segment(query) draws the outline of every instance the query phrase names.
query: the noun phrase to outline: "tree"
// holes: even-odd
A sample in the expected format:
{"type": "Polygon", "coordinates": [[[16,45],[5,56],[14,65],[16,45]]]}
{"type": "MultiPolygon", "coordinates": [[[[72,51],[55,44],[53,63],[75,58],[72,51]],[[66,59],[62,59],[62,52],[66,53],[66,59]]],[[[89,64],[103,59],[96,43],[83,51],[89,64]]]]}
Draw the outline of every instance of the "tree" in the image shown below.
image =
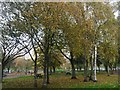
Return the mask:
{"type": "MultiPolygon", "coordinates": [[[[13,49],[17,48],[18,50],[20,47],[24,49],[25,54],[23,56],[28,53],[29,53],[29,54],[31,58],[34,62],[34,67],[35,83],[35,87],[37,87],[36,80],[37,69],[35,68],[37,68],[36,64],[37,60],[37,56],[36,47],[34,41],[34,34],[32,34],[32,30],[33,30],[31,26],[30,27],[31,23],[30,21],[27,22],[28,19],[23,19],[23,16],[21,15],[24,9],[28,10],[28,6],[29,8],[30,6],[29,4],[31,3],[10,3],[7,5],[11,5],[9,7],[11,18],[7,23],[8,23],[8,28],[10,32],[11,37],[16,40],[12,40],[15,41],[16,41],[15,45],[11,45],[13,46],[13,49]],[[31,50],[32,49],[33,49],[35,57],[34,59],[30,52],[31,50]],[[17,44],[20,46],[16,47],[18,46],[14,46],[17,45],[17,44]],[[25,6],[24,8],[22,7],[25,6]],[[10,31],[11,30],[13,31],[10,31]]],[[[19,54],[19,52],[16,53],[19,54]]],[[[17,54],[13,55],[16,56],[16,55],[17,54]]]]}
{"type": "Polygon", "coordinates": [[[116,37],[116,33],[112,33],[112,31],[116,30],[116,25],[113,29],[109,27],[115,22],[111,6],[109,4],[103,3],[37,3],[35,2],[31,3],[20,3],[12,4],[12,6],[16,10],[12,12],[14,16],[11,21],[10,19],[8,24],[8,28],[13,30],[12,34],[10,34],[17,42],[21,47],[24,47],[24,51],[29,54],[34,63],[35,86],[36,87],[37,87],[36,80],[37,68],[36,70],[38,60],[43,63],[42,64],[44,69],[44,74],[42,86],[46,87],[49,82],[49,69],[51,65],[51,63],[55,65],[52,66],[59,66],[60,64],[59,60],[56,60],[54,55],[62,57],[66,57],[70,62],[72,69],[72,79],[76,79],[75,68],[76,59],[80,56],[82,56],[84,64],[84,80],[86,83],[87,79],[87,73],[89,62],[90,62],[91,69],[90,73],[90,77],[93,81],[97,81],[96,75],[96,71],[98,55],[105,60],[102,63],[107,61],[110,58],[109,55],[114,55],[114,57],[117,55],[112,53],[116,53],[116,37]],[[94,68],[94,79],[92,79],[93,71],[93,66],[94,68]],[[34,56],[30,53],[31,49],[33,50],[34,56]],[[110,50],[112,52],[104,51],[106,50],[110,50]],[[109,44],[110,48],[106,46],[109,44]],[[54,53],[56,51],[57,55],[54,53]],[[114,46],[114,50],[112,49],[114,46]],[[107,55],[106,57],[103,55],[107,55]],[[105,41],[108,40],[109,42],[105,41]],[[109,35],[112,34],[112,36],[109,35]],[[59,52],[57,50],[58,48],[59,52]],[[114,37],[113,39],[111,38],[114,37]],[[43,55],[40,54],[42,53],[43,55]]]}
{"type": "Polygon", "coordinates": [[[2,52],[2,74],[3,76],[3,71],[6,65],[17,58],[25,55],[27,52],[24,52],[24,50],[26,46],[24,47],[21,46],[18,42],[17,36],[18,37],[20,36],[15,32],[12,30],[14,29],[10,23],[12,19],[13,16],[14,18],[14,16],[11,9],[10,8],[10,4],[8,3],[1,3],[1,7],[3,7],[2,12],[1,18],[2,16],[1,23],[0,21],[1,27],[0,26],[1,30],[1,37],[2,35],[1,40],[0,44],[1,42],[2,52]],[[7,14],[11,15],[8,17],[7,14]]]}
{"type": "Polygon", "coordinates": [[[113,63],[117,62],[117,58],[116,58],[118,55],[117,47],[118,49],[117,44],[118,44],[117,39],[118,38],[117,31],[117,26],[118,28],[116,20],[114,19],[112,20],[110,20],[112,21],[107,24],[107,25],[109,25],[106,27],[110,29],[106,30],[106,32],[104,32],[103,38],[103,42],[101,43],[100,50],[101,58],[102,58],[105,60],[101,62],[103,62],[105,67],[108,74],[109,77],[109,67],[113,68],[112,67],[112,63],[115,64],[113,63]],[[111,28],[108,26],[112,24],[114,26],[111,28]],[[101,51],[102,49],[102,53],[101,51]],[[111,56],[113,57],[110,57],[111,56]]]}
{"type": "MultiPolygon", "coordinates": [[[[76,19],[76,17],[78,17],[82,14],[81,13],[79,9],[75,3],[67,3],[63,5],[64,9],[64,15],[62,12],[63,16],[62,14],[62,20],[60,24],[61,31],[59,32],[63,34],[63,38],[62,41],[64,38],[64,41],[62,42],[58,38],[60,38],[60,37],[57,38],[57,43],[58,48],[63,55],[70,61],[72,69],[72,77],[70,78],[75,79],[76,79],[75,68],[74,63],[75,65],[75,57],[76,53],[78,53],[79,48],[77,44],[78,44],[80,40],[79,41],[79,36],[76,35],[80,33],[78,28],[81,26],[77,26],[76,19]],[[69,56],[65,54],[64,50],[65,51],[70,54],[69,55],[69,56]],[[78,16],[75,17],[74,18],[75,14],[75,13],[73,12],[77,11],[76,15],[78,16]],[[74,8],[76,10],[73,10],[73,6],[74,8]],[[74,33],[73,31],[74,29],[74,33]],[[62,48],[61,46],[62,44],[62,48]]],[[[81,5],[80,2],[79,4],[81,5]]],[[[59,34],[57,35],[59,36],[59,34]]]]}
{"type": "Polygon", "coordinates": [[[12,36],[13,35],[9,34],[13,32],[9,31],[9,28],[7,32],[7,30],[3,30],[2,33],[2,41],[1,39],[2,50],[3,54],[2,52],[2,71],[3,71],[6,65],[10,63],[17,58],[25,55],[26,54],[28,53],[26,52],[24,52],[24,50],[26,46],[25,47],[21,47],[21,46],[18,42],[17,38],[12,37],[12,36]]]}
{"type": "Polygon", "coordinates": [[[106,24],[113,18],[113,14],[112,9],[110,5],[105,3],[88,3],[88,5],[90,8],[89,9],[93,11],[91,16],[92,16],[94,23],[93,21],[94,25],[93,23],[94,26],[93,27],[94,33],[93,31],[94,37],[93,41],[92,39],[95,54],[93,55],[95,55],[94,58],[95,59],[94,64],[94,81],[97,81],[96,74],[96,68],[97,54],[98,50],[97,50],[99,45],[101,41],[101,36],[100,38],[102,30],[104,32],[106,29],[101,28],[105,26],[105,25],[108,26],[106,24]],[[97,6],[98,9],[96,9],[97,6]],[[100,8],[103,7],[102,9],[100,8]],[[109,16],[108,14],[109,11],[109,16]]]}
{"type": "MultiPolygon", "coordinates": [[[[118,27],[119,31],[118,29],[118,55],[119,53],[118,61],[119,59],[118,63],[120,63],[120,34],[119,36],[120,31],[120,27],[118,27]]],[[[117,19],[119,24],[120,22],[120,2],[118,2],[118,9],[117,7],[118,11],[118,16],[117,19]]]]}
{"type": "MultiPolygon", "coordinates": [[[[53,27],[45,23],[44,24],[45,19],[47,23],[48,22],[50,21],[47,21],[46,16],[50,14],[49,9],[51,9],[43,5],[47,5],[48,4],[38,3],[36,3],[34,4],[37,5],[35,6],[32,5],[35,5],[33,4],[29,5],[32,6],[34,7],[29,7],[31,8],[29,10],[32,12],[27,11],[28,9],[24,11],[23,13],[22,9],[23,11],[22,7],[21,10],[17,9],[21,12],[20,13],[17,17],[18,18],[14,19],[13,23],[15,26],[17,30],[18,31],[19,31],[24,34],[28,35],[29,38],[33,49],[35,53],[35,66],[36,68],[37,54],[36,48],[39,47],[43,53],[44,55],[44,73],[43,86],[46,86],[46,82],[48,81],[46,81],[48,78],[48,67],[49,57],[51,42],[52,39],[54,34],[53,34],[51,30],[52,28],[53,27]],[[39,12],[34,12],[35,10],[33,9],[38,8],[42,8],[42,7],[46,9],[43,10],[48,10],[44,13],[42,13],[42,16],[37,16],[39,12]],[[43,34],[43,38],[40,34],[41,31],[43,34]],[[40,19],[38,18],[42,18],[43,20],[43,23],[40,19]],[[40,39],[41,37],[42,39],[42,40],[40,39]],[[39,5],[37,6],[39,7],[36,7],[36,6],[39,5]],[[41,42],[42,41],[44,42],[41,42]]],[[[41,10],[43,9],[39,9],[41,10]]],[[[27,50],[27,47],[26,48],[27,50]]]]}

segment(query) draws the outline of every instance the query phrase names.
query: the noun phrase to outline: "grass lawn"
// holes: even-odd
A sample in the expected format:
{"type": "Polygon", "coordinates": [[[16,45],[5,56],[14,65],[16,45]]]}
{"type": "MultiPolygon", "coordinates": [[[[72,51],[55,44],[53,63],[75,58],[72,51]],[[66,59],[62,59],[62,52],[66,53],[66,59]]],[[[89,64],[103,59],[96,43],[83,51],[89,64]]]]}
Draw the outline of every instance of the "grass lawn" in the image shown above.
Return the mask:
{"type": "MultiPolygon", "coordinates": [[[[91,82],[93,81],[87,82],[83,82],[83,75],[81,73],[77,73],[77,79],[73,80],[74,79],[69,79],[72,77],[68,75],[68,76],[64,74],[66,73],[56,73],[51,75],[50,76],[50,85],[49,83],[48,88],[118,88],[118,75],[113,75],[109,76],[108,77],[106,73],[97,74],[97,78],[98,82],[91,82]]],[[[26,76],[22,77],[16,78],[11,79],[13,78],[8,79],[4,79],[3,86],[3,88],[33,88],[34,83],[34,79],[33,76],[26,76]]],[[[42,83],[42,79],[37,79],[38,87],[41,88],[42,83]]]]}

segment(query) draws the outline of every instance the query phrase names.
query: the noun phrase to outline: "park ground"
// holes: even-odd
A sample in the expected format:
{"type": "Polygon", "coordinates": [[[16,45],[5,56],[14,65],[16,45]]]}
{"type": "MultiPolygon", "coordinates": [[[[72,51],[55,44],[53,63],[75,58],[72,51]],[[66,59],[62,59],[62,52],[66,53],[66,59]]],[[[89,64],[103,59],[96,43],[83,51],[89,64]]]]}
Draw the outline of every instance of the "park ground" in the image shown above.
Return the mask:
{"type": "MultiPolygon", "coordinates": [[[[88,82],[83,82],[84,76],[83,77],[83,72],[77,72],[77,79],[72,80],[70,75],[65,75],[65,73],[58,72],[56,73],[55,73],[51,75],[50,76],[50,84],[48,84],[48,88],[117,88],[119,87],[118,78],[118,74],[115,74],[108,76],[107,75],[105,72],[98,73],[97,76],[97,80],[99,81],[95,82],[90,81],[88,82]]],[[[5,88],[34,88],[34,80],[33,76],[20,76],[22,77],[10,78],[5,78],[3,81],[2,87],[5,88]]],[[[41,88],[42,84],[42,78],[38,79],[37,80],[38,88],[41,88]]]]}

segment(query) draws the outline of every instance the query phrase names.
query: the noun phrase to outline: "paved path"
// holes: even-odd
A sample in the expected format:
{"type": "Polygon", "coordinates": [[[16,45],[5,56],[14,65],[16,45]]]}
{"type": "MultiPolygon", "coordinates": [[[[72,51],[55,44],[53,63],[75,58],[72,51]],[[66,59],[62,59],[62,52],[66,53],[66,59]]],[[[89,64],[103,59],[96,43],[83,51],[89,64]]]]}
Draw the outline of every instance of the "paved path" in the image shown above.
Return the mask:
{"type": "Polygon", "coordinates": [[[31,76],[29,75],[31,74],[27,75],[24,73],[12,73],[8,74],[5,75],[8,75],[3,78],[16,78],[24,76],[31,76]]]}

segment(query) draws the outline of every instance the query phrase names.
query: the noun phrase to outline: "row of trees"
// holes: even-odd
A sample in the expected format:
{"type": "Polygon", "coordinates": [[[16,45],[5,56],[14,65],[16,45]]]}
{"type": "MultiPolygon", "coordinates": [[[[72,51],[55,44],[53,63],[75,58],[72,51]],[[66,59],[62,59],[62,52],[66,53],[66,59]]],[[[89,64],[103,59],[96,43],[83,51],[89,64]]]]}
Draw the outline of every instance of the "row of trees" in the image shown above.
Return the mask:
{"type": "Polygon", "coordinates": [[[23,56],[28,53],[34,63],[34,71],[35,81],[34,86],[37,87],[37,63],[39,59],[41,65],[41,63],[42,63],[44,70],[43,87],[46,87],[49,82],[49,70],[52,65],[57,61],[59,64],[61,60],[64,60],[63,56],[64,57],[69,60],[72,68],[72,75],[71,79],[76,79],[75,68],[76,61],[80,62],[82,61],[84,65],[84,82],[88,81],[87,78],[87,73],[89,65],[91,69],[90,72],[90,80],[97,81],[96,72],[97,65],[97,61],[99,61],[104,64],[104,65],[109,76],[109,68],[113,69],[113,68],[117,63],[118,59],[118,43],[117,39],[118,35],[117,36],[118,26],[117,21],[114,17],[114,11],[109,3],[105,3],[101,2],[97,3],[63,3],[65,2],[57,3],[39,3],[33,2],[35,3],[1,3],[1,7],[3,7],[2,13],[3,21],[1,21],[2,42],[2,48],[3,52],[2,56],[2,69],[4,69],[7,64],[11,61],[18,57],[23,56]],[[34,56],[29,52],[33,49],[34,56]],[[94,79],[93,76],[93,69],[94,71],[94,79]]]}

